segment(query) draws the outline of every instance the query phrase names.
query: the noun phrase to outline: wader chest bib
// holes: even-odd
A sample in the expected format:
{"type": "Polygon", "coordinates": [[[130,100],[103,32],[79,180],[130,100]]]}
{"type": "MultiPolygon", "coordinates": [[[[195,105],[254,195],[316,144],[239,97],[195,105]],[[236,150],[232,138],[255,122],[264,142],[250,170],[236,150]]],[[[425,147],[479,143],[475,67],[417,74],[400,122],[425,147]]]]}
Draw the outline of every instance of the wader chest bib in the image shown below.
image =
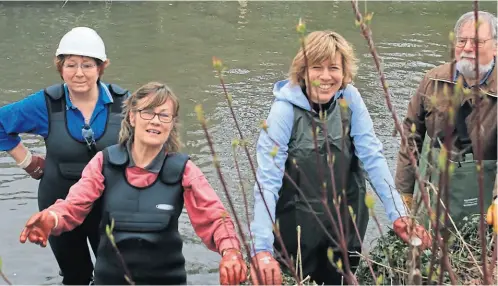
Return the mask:
{"type": "MultiPolygon", "coordinates": [[[[446,122],[449,118],[444,105],[433,111],[440,119],[434,122],[434,126],[430,136],[426,132],[419,164],[419,169],[422,181],[429,181],[434,188],[427,184],[424,188],[429,194],[431,208],[434,216],[436,215],[437,201],[437,194],[434,189],[439,190],[439,182],[442,169],[440,165],[446,165],[446,157],[450,158],[449,167],[453,170],[449,177],[448,191],[449,213],[457,228],[465,222],[464,218],[480,213],[479,202],[479,191],[476,155],[473,146],[477,143],[472,141],[467,128],[472,127],[473,119],[478,114],[472,114],[475,107],[473,101],[463,98],[456,110],[454,128],[452,135],[453,144],[450,156],[439,156],[444,142],[446,122]]],[[[493,191],[496,174],[496,140],[493,148],[491,142],[483,142],[490,146],[483,155],[489,160],[482,160],[483,184],[483,191],[484,215],[492,201],[493,191]]],[[[457,86],[454,81],[434,78],[435,83],[434,90],[447,91],[456,91],[457,86]]],[[[431,224],[425,204],[421,202],[418,216],[427,228],[435,228],[431,224]]],[[[496,100],[496,91],[484,90],[480,87],[481,92],[487,95],[488,104],[495,104],[490,101],[496,100]]],[[[415,182],[414,197],[419,199],[420,193],[418,182],[415,182]]],[[[488,121],[488,125],[480,126],[489,132],[493,132],[492,126],[488,121]]],[[[496,139],[496,128],[493,135],[489,133],[482,137],[496,139]]],[[[440,223],[444,222],[444,209],[440,208],[440,223]]],[[[481,123],[486,122],[486,116],[484,116],[481,123]]],[[[451,221],[447,227],[453,228],[451,221]]],[[[457,96],[458,92],[450,95],[457,96]]],[[[496,87],[487,86],[495,90],[496,87]]],[[[442,202],[446,201],[442,196],[442,202]]],[[[485,105],[481,105],[481,110],[485,105]]]]}
{"type": "MultiPolygon", "coordinates": [[[[326,183],[327,203],[336,222],[337,217],[333,203],[333,190],[330,170],[328,166],[326,135],[334,162],[333,167],[337,195],[341,197],[341,215],[349,250],[360,245],[347,208],[343,207],[345,198],[341,194],[344,189],[347,197],[347,205],[351,207],[356,215],[356,223],[363,238],[368,222],[368,211],[364,203],[366,184],[363,169],[359,160],[354,153],[354,146],[350,135],[351,111],[348,107],[342,110],[336,99],[327,110],[325,121],[328,130],[326,134],[317,112],[310,112],[294,106],[294,119],[292,132],[288,146],[288,158],[285,165],[285,170],[301,190],[315,212],[330,234],[337,240],[338,236],[334,231],[328,215],[321,201],[323,194],[319,172],[326,183]],[[312,129],[312,120],[318,128],[317,136],[318,156],[315,150],[312,129]],[[345,127],[345,133],[343,137],[343,127],[345,127]]],[[[297,249],[297,226],[301,226],[301,238],[300,242],[303,265],[306,269],[306,260],[312,259],[319,245],[329,245],[336,248],[327,237],[301,195],[291,181],[284,176],[282,188],[279,192],[276,214],[283,240],[288,252],[295,258],[297,249]]],[[[279,242],[275,241],[275,247],[280,250],[279,242]]]]}
{"type": "MultiPolygon", "coordinates": [[[[457,227],[461,226],[466,221],[465,217],[480,213],[479,202],[479,191],[477,165],[477,160],[475,160],[473,153],[469,153],[459,156],[452,156],[450,163],[453,172],[449,177],[449,186],[448,190],[449,198],[449,214],[457,227]]],[[[422,155],[422,159],[420,165],[420,170],[421,176],[425,177],[434,187],[438,189],[441,169],[438,167],[439,163],[440,148],[433,148],[431,153],[429,153],[431,139],[426,134],[422,155]]],[[[484,214],[492,201],[493,191],[497,170],[496,166],[497,160],[482,160],[483,168],[484,214]]],[[[421,209],[420,216],[426,227],[431,228],[436,227],[431,225],[425,206],[422,201],[420,207],[421,209]]],[[[431,207],[435,215],[436,209],[437,193],[427,186],[431,207]]],[[[415,187],[414,193],[418,195],[420,191],[417,183],[415,187]]],[[[441,216],[440,223],[444,222],[444,217],[441,216]]],[[[451,220],[449,227],[453,227],[451,220]]],[[[441,215],[445,212],[441,209],[441,215]]],[[[442,198],[443,203],[445,198],[442,198]]]]}
{"type": "Polygon", "coordinates": [[[105,225],[110,225],[113,218],[115,224],[113,233],[115,242],[129,269],[133,280],[138,284],[186,284],[185,260],[182,251],[183,243],[178,228],[178,220],[184,205],[182,181],[184,169],[189,157],[183,154],[167,154],[159,175],[155,182],[150,187],[140,188],[134,187],[128,183],[125,174],[125,170],[128,163],[128,154],[125,147],[118,145],[114,145],[104,150],[104,161],[103,174],[105,178],[105,188],[102,198],[103,210],[101,230],[101,237],[95,269],[95,284],[128,284],[124,278],[124,272],[120,261],[106,234],[105,225]]]}
{"type": "MultiPolygon", "coordinates": [[[[80,179],[82,171],[86,165],[95,154],[94,152],[89,149],[86,143],[78,141],[69,134],[66,121],[66,103],[64,92],[63,85],[54,85],[46,89],[45,93],[47,108],[49,115],[49,131],[48,136],[45,140],[46,150],[46,154],[44,174],[40,181],[38,193],[38,199],[39,209],[42,210],[50,206],[58,199],[64,199],[67,195],[70,187],[80,179]]],[[[106,147],[117,143],[119,134],[121,119],[121,107],[124,96],[127,92],[114,85],[109,85],[109,89],[113,97],[113,103],[107,106],[108,110],[108,116],[105,130],[103,135],[96,142],[96,150],[101,151],[106,147]]]]}

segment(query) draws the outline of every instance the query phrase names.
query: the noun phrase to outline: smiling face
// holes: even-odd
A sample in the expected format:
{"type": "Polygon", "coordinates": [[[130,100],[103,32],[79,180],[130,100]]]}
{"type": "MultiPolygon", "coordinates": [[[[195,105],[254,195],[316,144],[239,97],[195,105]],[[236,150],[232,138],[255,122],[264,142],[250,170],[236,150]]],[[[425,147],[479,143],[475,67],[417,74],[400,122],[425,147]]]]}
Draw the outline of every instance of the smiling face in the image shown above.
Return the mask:
{"type": "Polygon", "coordinates": [[[134,142],[139,143],[141,146],[154,148],[163,146],[167,141],[174,126],[175,122],[175,108],[173,100],[169,98],[162,104],[154,108],[147,107],[147,103],[151,101],[151,98],[145,97],[138,101],[137,109],[129,113],[131,126],[134,127],[134,142]]]}
{"type": "Polygon", "coordinates": [[[308,76],[305,76],[306,86],[310,88],[312,93],[310,99],[314,102],[323,104],[329,102],[334,95],[341,87],[343,82],[344,76],[342,65],[342,56],[340,53],[336,53],[334,58],[326,60],[321,63],[311,65],[307,70],[308,76]]]}
{"type": "Polygon", "coordinates": [[[289,72],[290,82],[295,85],[299,85],[303,88],[305,87],[307,91],[311,89],[310,99],[316,103],[326,103],[332,98],[339,89],[344,88],[351,83],[357,72],[357,60],[352,45],[343,37],[339,34],[333,31],[326,30],[324,31],[315,31],[306,36],[304,46],[299,49],[291,64],[289,72]]]}

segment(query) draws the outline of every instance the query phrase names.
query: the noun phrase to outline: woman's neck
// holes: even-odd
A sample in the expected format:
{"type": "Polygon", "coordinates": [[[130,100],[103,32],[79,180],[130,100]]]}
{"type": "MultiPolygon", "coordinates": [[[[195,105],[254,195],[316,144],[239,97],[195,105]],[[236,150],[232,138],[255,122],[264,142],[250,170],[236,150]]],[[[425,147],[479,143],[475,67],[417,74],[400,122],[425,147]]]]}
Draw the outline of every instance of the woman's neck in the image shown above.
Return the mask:
{"type": "Polygon", "coordinates": [[[73,104],[85,104],[94,103],[98,100],[99,94],[99,90],[97,84],[95,87],[91,89],[87,92],[81,93],[75,92],[68,89],[70,99],[73,104]]]}
{"type": "Polygon", "coordinates": [[[132,143],[132,146],[131,151],[132,149],[131,155],[136,166],[143,168],[147,167],[154,159],[163,149],[163,147],[162,146],[158,147],[152,147],[142,146],[144,145],[136,141],[132,143]]]}

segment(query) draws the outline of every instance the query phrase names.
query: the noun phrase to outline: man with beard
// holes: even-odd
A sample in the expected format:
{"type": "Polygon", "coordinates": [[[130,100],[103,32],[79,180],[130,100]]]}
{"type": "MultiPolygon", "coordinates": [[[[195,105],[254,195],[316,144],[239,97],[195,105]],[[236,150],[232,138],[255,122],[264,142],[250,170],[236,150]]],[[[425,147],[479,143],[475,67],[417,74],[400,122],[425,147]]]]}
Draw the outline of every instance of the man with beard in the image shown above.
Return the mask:
{"type": "MultiPolygon", "coordinates": [[[[454,28],[455,60],[434,68],[426,73],[415,94],[410,100],[407,113],[403,123],[404,132],[408,140],[408,146],[402,145],[398,155],[395,183],[408,207],[412,209],[412,201],[419,202],[422,213],[426,214],[416,182],[415,169],[411,164],[410,153],[417,157],[421,178],[431,183],[424,186],[431,200],[431,209],[436,210],[436,192],[438,188],[441,171],[445,166],[447,157],[452,172],[449,184],[449,214],[457,226],[463,221],[463,217],[480,213],[478,175],[476,166],[477,154],[477,143],[479,138],[482,157],[484,178],[484,201],[486,209],[496,197],[496,190],[493,197],[493,188],[496,176],[497,148],[497,91],[496,87],[497,21],[496,16],[488,12],[478,11],[478,40],[476,45],[475,38],[475,19],[474,12],[469,12],[461,16],[454,28]],[[451,140],[451,152],[440,154],[446,139],[451,140]],[[474,92],[475,85],[478,86],[480,100],[476,102],[474,92]],[[476,124],[477,115],[480,115],[480,129],[476,124]],[[478,66],[478,77],[476,77],[476,66],[478,66]],[[476,62],[476,50],[478,50],[478,57],[476,62]],[[479,102],[479,109],[475,104],[479,102]]],[[[423,220],[429,226],[429,216],[422,214],[423,220]]],[[[441,214],[445,213],[443,208],[441,214]]]]}

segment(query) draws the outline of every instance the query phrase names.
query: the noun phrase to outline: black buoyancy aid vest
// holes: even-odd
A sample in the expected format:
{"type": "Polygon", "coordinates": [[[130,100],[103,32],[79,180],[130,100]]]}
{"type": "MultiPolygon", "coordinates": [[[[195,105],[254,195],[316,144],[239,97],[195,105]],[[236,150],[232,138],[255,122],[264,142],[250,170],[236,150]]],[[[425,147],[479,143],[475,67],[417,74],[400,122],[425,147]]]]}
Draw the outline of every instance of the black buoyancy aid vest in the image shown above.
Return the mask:
{"type": "Polygon", "coordinates": [[[70,187],[80,179],[82,171],[86,165],[95,154],[95,151],[101,151],[106,147],[117,143],[119,135],[121,121],[122,104],[128,91],[123,89],[116,85],[112,84],[107,86],[113,98],[113,103],[106,106],[108,113],[105,130],[103,134],[96,142],[94,150],[90,150],[86,142],[81,142],[73,138],[70,134],[67,127],[66,108],[66,100],[63,84],[56,84],[45,89],[45,96],[49,119],[49,129],[48,136],[45,140],[46,149],[46,153],[44,174],[40,182],[38,192],[38,199],[39,209],[42,210],[50,206],[58,199],[63,199],[67,196],[70,187]]]}
{"type": "MultiPolygon", "coordinates": [[[[337,240],[338,236],[333,229],[325,208],[321,201],[323,194],[319,172],[326,183],[327,202],[333,216],[337,222],[337,217],[333,202],[333,190],[330,171],[327,161],[327,149],[325,136],[327,136],[331,154],[335,157],[333,166],[337,195],[340,196],[344,188],[347,198],[347,205],[352,208],[356,216],[356,221],[360,234],[363,239],[368,223],[368,210],[363,202],[366,192],[366,184],[363,167],[359,159],[355,155],[353,142],[350,134],[351,112],[349,108],[341,108],[337,100],[334,100],[327,110],[325,122],[328,134],[323,129],[323,124],[317,112],[304,110],[294,105],[294,119],[292,133],[288,146],[288,158],[285,165],[285,170],[302,191],[316,214],[332,236],[337,240]],[[312,131],[312,120],[318,129],[317,135],[318,157],[315,149],[312,131]],[[343,127],[346,132],[343,137],[343,127]]],[[[321,246],[325,247],[324,253],[327,246],[336,247],[327,237],[306,203],[293,183],[285,175],[280,192],[276,210],[276,214],[283,240],[288,252],[295,257],[297,246],[297,237],[296,226],[301,226],[301,236],[300,243],[303,262],[314,256],[321,246]]],[[[344,204],[344,196],[342,196],[341,204],[341,214],[345,235],[349,250],[360,246],[348,209],[344,204]]],[[[274,247],[280,249],[277,240],[274,247]]]]}
{"type": "Polygon", "coordinates": [[[119,145],[114,145],[104,150],[104,157],[103,174],[105,178],[105,189],[101,198],[103,207],[100,244],[98,249],[95,270],[95,281],[99,284],[127,284],[121,262],[106,234],[106,225],[111,225],[111,221],[114,220],[113,234],[115,242],[131,273],[132,279],[136,284],[182,284],[186,283],[185,259],[182,253],[183,242],[178,229],[178,219],[182,211],[184,202],[182,180],[185,167],[189,159],[188,155],[177,153],[167,154],[158,177],[149,187],[141,188],[132,186],[126,179],[125,171],[129,161],[126,147],[119,145]]]}

